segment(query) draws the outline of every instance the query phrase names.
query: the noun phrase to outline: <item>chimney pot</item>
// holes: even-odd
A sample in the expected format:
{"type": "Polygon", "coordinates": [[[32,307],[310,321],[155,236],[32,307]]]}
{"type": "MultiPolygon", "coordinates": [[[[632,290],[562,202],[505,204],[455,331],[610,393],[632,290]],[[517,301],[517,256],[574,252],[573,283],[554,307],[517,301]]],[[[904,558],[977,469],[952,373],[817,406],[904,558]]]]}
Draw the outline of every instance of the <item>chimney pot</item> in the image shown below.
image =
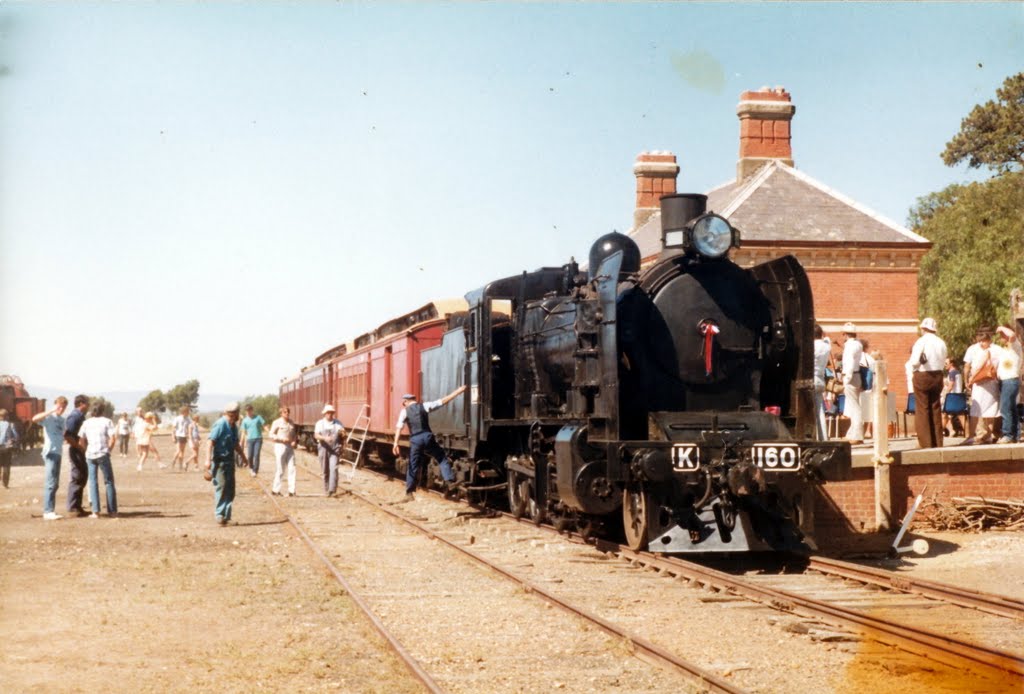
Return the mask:
{"type": "Polygon", "coordinates": [[[737,112],[740,123],[740,137],[739,160],[737,167],[737,180],[741,181],[754,173],[763,166],[773,160],[781,161],[789,166],[793,166],[791,140],[791,121],[795,111],[790,95],[781,85],[774,88],[764,87],[757,91],[746,91],[741,94],[737,112]]]}
{"type": "Polygon", "coordinates": [[[660,209],[660,196],[676,194],[676,182],[679,169],[675,155],[670,150],[652,150],[641,152],[637,157],[633,168],[636,179],[636,207],[634,213],[634,228],[639,228],[656,212],[660,209]]]}

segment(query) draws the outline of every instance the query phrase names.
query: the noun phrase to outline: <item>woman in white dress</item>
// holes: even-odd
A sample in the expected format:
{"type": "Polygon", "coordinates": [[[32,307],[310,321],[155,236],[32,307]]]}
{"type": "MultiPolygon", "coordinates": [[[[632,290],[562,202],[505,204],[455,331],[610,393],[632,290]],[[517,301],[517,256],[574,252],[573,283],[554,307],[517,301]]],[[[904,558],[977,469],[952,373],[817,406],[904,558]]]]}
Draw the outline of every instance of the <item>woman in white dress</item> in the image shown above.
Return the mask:
{"type": "Polygon", "coordinates": [[[969,347],[964,356],[964,380],[970,388],[971,395],[968,428],[968,439],[964,440],[964,445],[995,443],[995,425],[999,414],[999,381],[996,377],[996,369],[998,362],[998,350],[992,347],[992,329],[988,327],[980,327],[976,335],[976,342],[969,347]]]}

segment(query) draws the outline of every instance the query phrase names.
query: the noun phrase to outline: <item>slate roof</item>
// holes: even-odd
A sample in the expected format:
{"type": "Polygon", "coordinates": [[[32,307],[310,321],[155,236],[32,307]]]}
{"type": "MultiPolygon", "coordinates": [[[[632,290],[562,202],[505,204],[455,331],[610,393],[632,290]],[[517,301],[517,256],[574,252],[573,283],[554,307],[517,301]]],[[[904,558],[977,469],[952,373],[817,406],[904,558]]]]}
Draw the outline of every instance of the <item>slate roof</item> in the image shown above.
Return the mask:
{"type": "MultiPolygon", "coordinates": [[[[730,182],[708,192],[708,209],[725,217],[740,230],[744,241],[792,243],[811,242],[910,244],[930,243],[925,238],[918,235],[780,161],[773,160],[743,182],[730,182]]],[[[630,232],[645,258],[660,253],[660,213],[655,213],[646,223],[630,232]]]]}

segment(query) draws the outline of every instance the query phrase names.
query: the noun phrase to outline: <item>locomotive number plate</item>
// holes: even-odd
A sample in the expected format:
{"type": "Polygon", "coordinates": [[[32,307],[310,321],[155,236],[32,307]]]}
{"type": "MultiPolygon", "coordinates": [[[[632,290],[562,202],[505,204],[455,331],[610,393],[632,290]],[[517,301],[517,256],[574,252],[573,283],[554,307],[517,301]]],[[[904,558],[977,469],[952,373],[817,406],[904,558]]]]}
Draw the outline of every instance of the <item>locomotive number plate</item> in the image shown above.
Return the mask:
{"type": "Polygon", "coordinates": [[[800,452],[799,445],[793,444],[753,444],[752,451],[753,461],[757,467],[772,471],[794,471],[800,469],[800,452]]]}
{"type": "Polygon", "coordinates": [[[699,447],[692,445],[674,445],[672,451],[672,460],[674,469],[684,471],[693,471],[698,470],[700,466],[699,453],[699,447]]]}

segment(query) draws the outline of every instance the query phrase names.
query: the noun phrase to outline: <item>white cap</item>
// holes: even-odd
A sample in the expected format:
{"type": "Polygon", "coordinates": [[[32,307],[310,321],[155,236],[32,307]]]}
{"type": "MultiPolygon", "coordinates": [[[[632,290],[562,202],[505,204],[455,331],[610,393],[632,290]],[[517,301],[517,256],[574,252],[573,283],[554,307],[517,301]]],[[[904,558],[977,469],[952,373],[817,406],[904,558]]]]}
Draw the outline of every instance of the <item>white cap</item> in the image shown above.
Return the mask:
{"type": "Polygon", "coordinates": [[[926,317],[921,321],[920,326],[921,329],[929,331],[935,333],[937,332],[937,325],[935,319],[931,317],[926,317]]]}
{"type": "Polygon", "coordinates": [[[334,412],[336,411],[333,405],[329,404],[325,404],[321,414],[325,414],[329,412],[334,412]]]}
{"type": "Polygon", "coordinates": [[[850,333],[854,334],[858,331],[856,325],[852,322],[846,322],[842,327],[842,333],[850,333]]]}

